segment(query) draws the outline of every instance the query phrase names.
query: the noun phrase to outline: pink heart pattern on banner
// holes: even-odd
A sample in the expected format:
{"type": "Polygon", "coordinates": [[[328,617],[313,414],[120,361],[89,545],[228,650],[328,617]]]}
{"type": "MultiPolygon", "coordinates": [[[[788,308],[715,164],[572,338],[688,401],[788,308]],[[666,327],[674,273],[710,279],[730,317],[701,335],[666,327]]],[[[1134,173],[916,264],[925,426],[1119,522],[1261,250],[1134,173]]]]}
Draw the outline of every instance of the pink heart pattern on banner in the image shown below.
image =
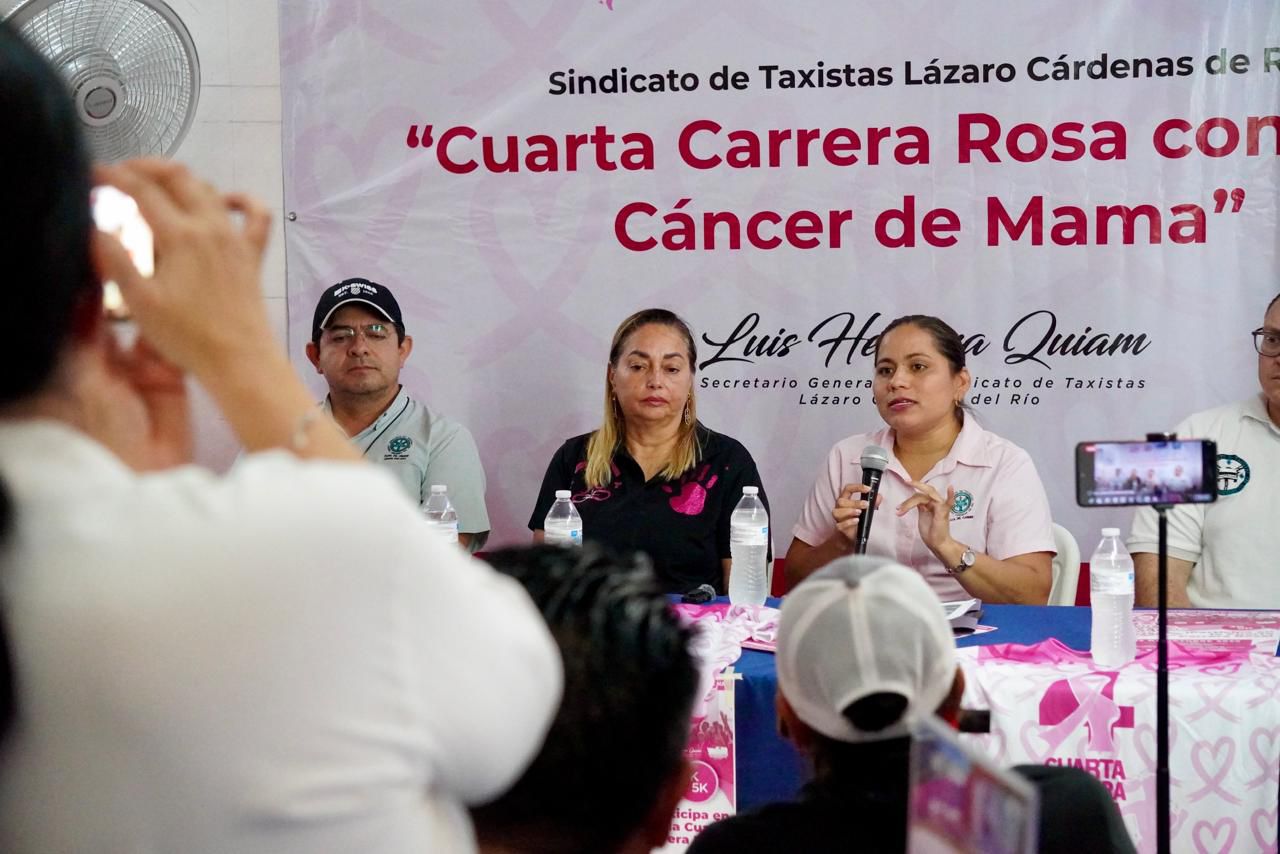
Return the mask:
{"type": "MultiPolygon", "coordinates": [[[[1153,773],[1157,763],[1156,749],[1157,745],[1156,728],[1151,724],[1138,724],[1135,728],[1135,737],[1134,742],[1135,748],[1146,768],[1153,773]]],[[[1171,754],[1176,748],[1180,731],[1176,725],[1170,729],[1169,738],[1169,747],[1171,754]]]]}
{"type": "Polygon", "coordinates": [[[474,339],[470,368],[477,369],[486,365],[540,333],[580,351],[582,358],[594,357],[595,334],[563,310],[583,281],[590,256],[579,247],[591,244],[598,227],[598,219],[590,214],[602,205],[601,187],[595,186],[585,204],[574,205],[571,211],[556,210],[553,218],[549,205],[555,194],[547,191],[563,184],[563,180],[537,187],[530,185],[504,189],[498,180],[483,180],[475,194],[471,212],[471,238],[477,245],[487,247],[483,259],[493,283],[509,301],[510,319],[474,339]],[[504,231],[498,226],[495,209],[498,199],[513,193],[525,194],[536,209],[548,211],[546,216],[534,219],[557,231],[554,239],[546,242],[561,248],[552,265],[540,281],[533,279],[527,266],[519,261],[523,246],[504,243],[504,231]],[[565,233],[572,234],[572,239],[564,239],[565,233]]]}
{"type": "Polygon", "coordinates": [[[489,65],[471,78],[456,85],[452,92],[482,102],[508,97],[510,92],[518,90],[520,82],[529,68],[567,68],[575,63],[560,49],[561,41],[569,37],[572,31],[570,25],[584,9],[583,4],[567,3],[550,3],[541,18],[531,25],[526,23],[514,6],[502,0],[477,0],[474,7],[483,14],[492,32],[504,40],[510,50],[504,57],[495,53],[496,63],[489,65]]]}
{"type": "Polygon", "coordinates": [[[1048,733],[1041,731],[1047,729],[1034,720],[1024,722],[1019,734],[1021,746],[1028,761],[1035,764],[1042,764],[1058,749],[1083,750],[1087,742],[1087,736],[1082,727],[1079,733],[1064,732],[1052,732],[1048,733]],[[1079,745],[1068,745],[1066,739],[1073,735],[1078,736],[1079,745]],[[1037,745],[1044,745],[1043,749],[1037,745]]]}
{"type": "Polygon", "coordinates": [[[998,765],[1016,764],[1022,760],[1013,760],[1009,758],[1005,731],[994,728],[988,734],[967,736],[970,741],[979,745],[982,753],[989,757],[998,765]]]}
{"type": "Polygon", "coordinates": [[[306,59],[315,51],[331,49],[334,41],[357,25],[362,37],[367,38],[411,61],[422,62],[424,56],[437,53],[441,48],[440,44],[406,27],[407,21],[389,19],[372,0],[344,0],[344,3],[316,4],[304,14],[294,14],[297,10],[284,7],[279,19],[281,24],[280,59],[282,67],[305,63],[306,59]]]}
{"type": "Polygon", "coordinates": [[[1255,679],[1255,687],[1259,690],[1259,695],[1246,703],[1246,708],[1253,708],[1259,705],[1274,703],[1276,694],[1280,691],[1280,679],[1270,674],[1265,674],[1255,679]]]}
{"type": "Polygon", "coordinates": [[[1273,808],[1269,810],[1264,809],[1255,811],[1250,822],[1250,827],[1259,849],[1267,854],[1275,854],[1278,845],[1277,836],[1280,831],[1280,810],[1273,808]]]}
{"type": "Polygon", "coordinates": [[[1192,766],[1206,785],[1189,795],[1191,801],[1197,801],[1212,793],[1233,804],[1239,804],[1240,800],[1222,787],[1222,782],[1231,771],[1231,764],[1235,755],[1235,743],[1230,736],[1223,736],[1210,745],[1204,742],[1198,743],[1193,747],[1191,756],[1192,766]],[[1201,763],[1204,756],[1208,756],[1208,763],[1201,763]]]}
{"type": "Polygon", "coordinates": [[[1211,824],[1203,820],[1196,823],[1192,831],[1192,837],[1198,854],[1230,854],[1237,832],[1237,825],[1235,820],[1230,818],[1223,818],[1211,824]]]}
{"type": "Polygon", "coordinates": [[[334,197],[325,187],[326,181],[333,179],[332,170],[320,168],[325,156],[339,159],[356,181],[362,183],[370,181],[376,160],[374,154],[380,147],[402,145],[403,130],[414,117],[405,107],[388,107],[369,117],[358,133],[352,133],[346,128],[327,123],[314,126],[298,136],[292,166],[293,196],[290,200],[301,217],[297,229],[307,229],[321,223],[328,239],[316,244],[315,251],[326,256],[331,267],[318,281],[327,282],[332,270],[360,269],[364,274],[404,238],[404,228],[424,174],[421,168],[410,168],[386,182],[387,191],[380,196],[381,206],[378,215],[365,220],[354,221],[344,213],[345,199],[334,197]]]}
{"type": "Polygon", "coordinates": [[[1249,737],[1249,752],[1261,770],[1261,774],[1246,783],[1247,788],[1251,789],[1268,782],[1280,779],[1280,760],[1277,756],[1277,748],[1280,744],[1280,727],[1262,727],[1255,730],[1249,737]]]}

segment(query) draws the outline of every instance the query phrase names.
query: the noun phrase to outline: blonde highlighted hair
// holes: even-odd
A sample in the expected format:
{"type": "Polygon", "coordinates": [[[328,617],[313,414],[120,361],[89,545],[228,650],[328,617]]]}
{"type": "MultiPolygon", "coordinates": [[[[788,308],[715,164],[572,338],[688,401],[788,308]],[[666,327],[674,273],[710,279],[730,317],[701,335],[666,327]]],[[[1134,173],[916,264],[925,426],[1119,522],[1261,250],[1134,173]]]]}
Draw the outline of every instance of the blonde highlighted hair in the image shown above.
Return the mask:
{"type": "MultiPolygon", "coordinates": [[[[604,415],[602,426],[591,434],[587,447],[586,484],[591,488],[603,486],[612,480],[612,460],[627,438],[625,420],[616,403],[610,382],[606,376],[604,395],[604,415]]],[[[669,327],[681,335],[685,342],[690,373],[696,373],[697,355],[693,335],[687,323],[676,314],[666,309],[651,308],[637,312],[625,319],[613,334],[608,363],[616,369],[627,339],[642,326],[653,324],[669,327]]],[[[677,478],[692,469],[702,456],[697,437],[696,399],[691,385],[685,416],[681,419],[679,435],[666,465],[660,472],[661,477],[669,480],[677,478]]]]}

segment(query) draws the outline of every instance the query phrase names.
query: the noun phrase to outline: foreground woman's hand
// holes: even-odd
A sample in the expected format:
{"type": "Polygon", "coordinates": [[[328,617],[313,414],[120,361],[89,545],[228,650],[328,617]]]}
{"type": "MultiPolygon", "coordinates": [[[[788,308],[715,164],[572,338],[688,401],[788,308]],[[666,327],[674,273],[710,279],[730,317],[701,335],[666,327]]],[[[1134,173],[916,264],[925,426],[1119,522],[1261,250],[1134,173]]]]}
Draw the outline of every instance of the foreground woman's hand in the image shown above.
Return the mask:
{"type": "Polygon", "coordinates": [[[166,361],[191,374],[207,389],[247,451],[286,447],[299,455],[355,461],[361,459],[332,420],[319,417],[315,403],[272,332],[260,286],[262,262],[269,233],[270,217],[264,206],[244,195],[223,195],[181,165],[167,160],[144,159],[96,169],[96,181],[116,187],[134,198],[154,234],[155,268],[153,277],[142,277],[117,245],[103,254],[102,275],[117,282],[143,337],[166,361]],[[241,214],[242,224],[234,222],[232,212],[241,214]]]}

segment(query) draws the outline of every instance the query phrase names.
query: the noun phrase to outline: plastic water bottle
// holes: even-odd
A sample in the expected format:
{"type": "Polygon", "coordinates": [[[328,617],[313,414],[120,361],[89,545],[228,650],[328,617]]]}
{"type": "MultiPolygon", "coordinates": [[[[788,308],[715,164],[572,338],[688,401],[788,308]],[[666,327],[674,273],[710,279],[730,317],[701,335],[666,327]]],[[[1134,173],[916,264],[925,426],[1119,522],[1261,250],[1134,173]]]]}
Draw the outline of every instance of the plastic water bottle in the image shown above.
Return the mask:
{"type": "Polygon", "coordinates": [[[737,605],[762,605],[767,597],[767,567],[769,536],[769,522],[767,512],[758,495],[758,486],[745,486],[742,497],[731,515],[730,545],[731,551],[731,567],[728,592],[731,603],[737,605]]]}
{"type": "Polygon", "coordinates": [[[1092,622],[1091,651],[1094,662],[1103,667],[1119,667],[1133,660],[1136,652],[1136,642],[1132,616],[1134,597],[1134,563],[1121,540],[1119,528],[1102,528],[1102,540],[1090,559],[1090,578],[1092,622]]]}
{"type": "Polygon", "coordinates": [[[583,539],[583,526],[581,517],[570,499],[571,494],[570,490],[556,490],[555,500],[544,520],[544,542],[550,544],[581,547],[583,539]]]}
{"type": "Polygon", "coordinates": [[[425,508],[425,514],[429,527],[447,542],[458,544],[458,517],[448,497],[446,485],[435,484],[430,487],[431,493],[425,508]]]}

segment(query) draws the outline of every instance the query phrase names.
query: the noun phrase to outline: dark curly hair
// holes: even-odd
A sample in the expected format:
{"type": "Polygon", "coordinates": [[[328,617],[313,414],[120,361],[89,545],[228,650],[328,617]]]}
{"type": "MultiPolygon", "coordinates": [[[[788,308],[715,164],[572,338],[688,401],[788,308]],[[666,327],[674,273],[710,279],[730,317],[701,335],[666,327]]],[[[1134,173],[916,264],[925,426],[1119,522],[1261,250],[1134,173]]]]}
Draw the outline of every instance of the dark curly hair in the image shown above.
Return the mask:
{"type": "Polygon", "coordinates": [[[498,551],[486,556],[496,570],[521,582],[543,615],[562,653],[565,681],[562,702],[541,750],[521,779],[501,798],[472,812],[479,838],[517,845],[522,852],[585,854],[613,851],[645,821],[661,788],[679,768],[689,733],[690,713],[699,678],[689,647],[692,629],[683,624],[663,593],[645,556],[618,557],[592,542],[579,549],[539,546],[498,551]]]}

